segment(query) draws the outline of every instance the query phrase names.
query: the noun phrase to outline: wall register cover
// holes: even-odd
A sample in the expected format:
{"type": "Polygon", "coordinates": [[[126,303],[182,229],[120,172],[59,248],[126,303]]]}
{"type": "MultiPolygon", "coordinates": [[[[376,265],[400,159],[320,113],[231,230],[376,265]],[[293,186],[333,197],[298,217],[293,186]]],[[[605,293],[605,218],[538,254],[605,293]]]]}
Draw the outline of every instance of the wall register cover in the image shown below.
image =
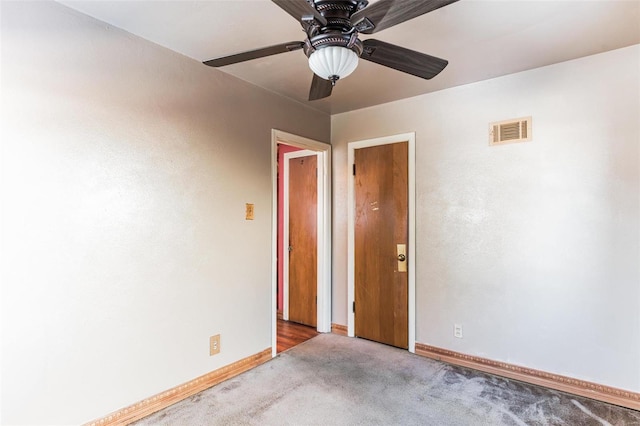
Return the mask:
{"type": "Polygon", "coordinates": [[[532,140],[532,130],[531,125],[532,121],[532,117],[523,117],[525,118],[512,119],[498,122],[490,123],[489,128],[489,146],[506,144],[507,143],[524,142],[532,140]]]}

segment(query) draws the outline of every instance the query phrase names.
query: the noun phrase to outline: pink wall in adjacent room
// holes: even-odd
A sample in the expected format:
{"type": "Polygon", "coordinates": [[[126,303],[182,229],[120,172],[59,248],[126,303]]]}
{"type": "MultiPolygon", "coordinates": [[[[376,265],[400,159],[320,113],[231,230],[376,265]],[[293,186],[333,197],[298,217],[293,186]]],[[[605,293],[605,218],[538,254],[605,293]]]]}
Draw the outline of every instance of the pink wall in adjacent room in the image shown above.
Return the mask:
{"type": "Polygon", "coordinates": [[[278,255],[277,262],[278,287],[277,308],[279,311],[283,310],[283,264],[285,244],[283,244],[284,222],[284,199],[283,195],[284,191],[284,154],[290,152],[299,151],[300,148],[290,146],[281,144],[278,144],[278,213],[278,227],[277,250],[278,255]]]}

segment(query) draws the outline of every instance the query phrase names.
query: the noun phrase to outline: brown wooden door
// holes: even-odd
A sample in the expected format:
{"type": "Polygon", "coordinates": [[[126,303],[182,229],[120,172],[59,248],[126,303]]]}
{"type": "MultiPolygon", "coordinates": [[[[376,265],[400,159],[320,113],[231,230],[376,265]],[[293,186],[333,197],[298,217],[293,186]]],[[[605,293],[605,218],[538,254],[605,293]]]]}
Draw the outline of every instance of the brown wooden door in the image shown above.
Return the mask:
{"type": "Polygon", "coordinates": [[[316,155],[288,159],[289,160],[289,320],[303,324],[316,327],[317,322],[317,169],[317,159],[316,155]]]}
{"type": "Polygon", "coordinates": [[[359,149],[354,150],[355,172],[355,262],[355,334],[360,337],[403,348],[408,348],[408,272],[398,272],[399,266],[397,248],[398,243],[408,245],[408,142],[402,142],[359,149]]]}

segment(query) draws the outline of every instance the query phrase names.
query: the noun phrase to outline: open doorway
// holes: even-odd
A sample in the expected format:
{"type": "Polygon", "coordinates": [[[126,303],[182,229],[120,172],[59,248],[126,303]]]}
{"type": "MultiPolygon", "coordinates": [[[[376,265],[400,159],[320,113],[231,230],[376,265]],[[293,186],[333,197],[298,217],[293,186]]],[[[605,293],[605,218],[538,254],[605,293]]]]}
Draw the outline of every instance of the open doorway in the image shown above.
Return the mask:
{"type": "Polygon", "coordinates": [[[273,218],[272,279],[273,295],[272,356],[322,332],[329,332],[331,328],[331,291],[330,236],[331,222],[330,192],[331,146],[326,144],[273,129],[272,136],[273,210],[273,218]]]}
{"type": "Polygon", "coordinates": [[[278,266],[277,309],[278,313],[277,328],[277,352],[280,353],[317,335],[317,326],[318,252],[318,195],[321,191],[321,183],[318,177],[318,152],[278,143],[278,225],[277,260],[278,266]]]}

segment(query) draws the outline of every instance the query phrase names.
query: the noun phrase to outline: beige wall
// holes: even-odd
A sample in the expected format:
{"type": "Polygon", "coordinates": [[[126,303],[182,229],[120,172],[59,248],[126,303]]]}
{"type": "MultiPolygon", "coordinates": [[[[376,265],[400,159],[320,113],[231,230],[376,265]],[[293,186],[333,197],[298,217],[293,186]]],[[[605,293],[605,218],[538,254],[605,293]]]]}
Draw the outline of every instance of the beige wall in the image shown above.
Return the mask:
{"type": "Polygon", "coordinates": [[[1,100],[2,306],[2,424],[70,424],[91,420],[270,346],[270,270],[271,218],[270,131],[275,128],[334,144],[334,323],[346,324],[346,142],[412,131],[417,132],[417,341],[633,390],[640,391],[640,175],[639,46],[329,118],[54,3],[1,2],[2,60],[1,100]],[[532,114],[534,143],[488,148],[487,122],[532,114]],[[222,354],[208,357],[208,336],[222,333],[222,354]],[[256,204],[256,221],[243,221],[245,202],[256,204]],[[465,339],[453,339],[453,322],[464,324],[465,339]]]}
{"type": "Polygon", "coordinates": [[[333,322],[347,323],[347,161],[347,142],[416,131],[416,247],[416,342],[552,372],[640,392],[640,104],[640,45],[620,50],[332,117],[332,141],[334,156],[334,269],[333,322]],[[488,122],[532,115],[533,119],[533,143],[488,147],[488,122]],[[463,324],[464,339],[453,338],[453,323],[463,324]]]}
{"type": "Polygon", "coordinates": [[[2,366],[2,424],[75,424],[94,419],[271,346],[271,128],[327,142],[331,133],[329,117],[233,78],[225,74],[51,2],[2,2],[2,366]],[[208,337],[218,332],[222,337],[220,356],[208,355],[208,337]],[[243,220],[246,202],[255,203],[255,221],[243,220]]]}

